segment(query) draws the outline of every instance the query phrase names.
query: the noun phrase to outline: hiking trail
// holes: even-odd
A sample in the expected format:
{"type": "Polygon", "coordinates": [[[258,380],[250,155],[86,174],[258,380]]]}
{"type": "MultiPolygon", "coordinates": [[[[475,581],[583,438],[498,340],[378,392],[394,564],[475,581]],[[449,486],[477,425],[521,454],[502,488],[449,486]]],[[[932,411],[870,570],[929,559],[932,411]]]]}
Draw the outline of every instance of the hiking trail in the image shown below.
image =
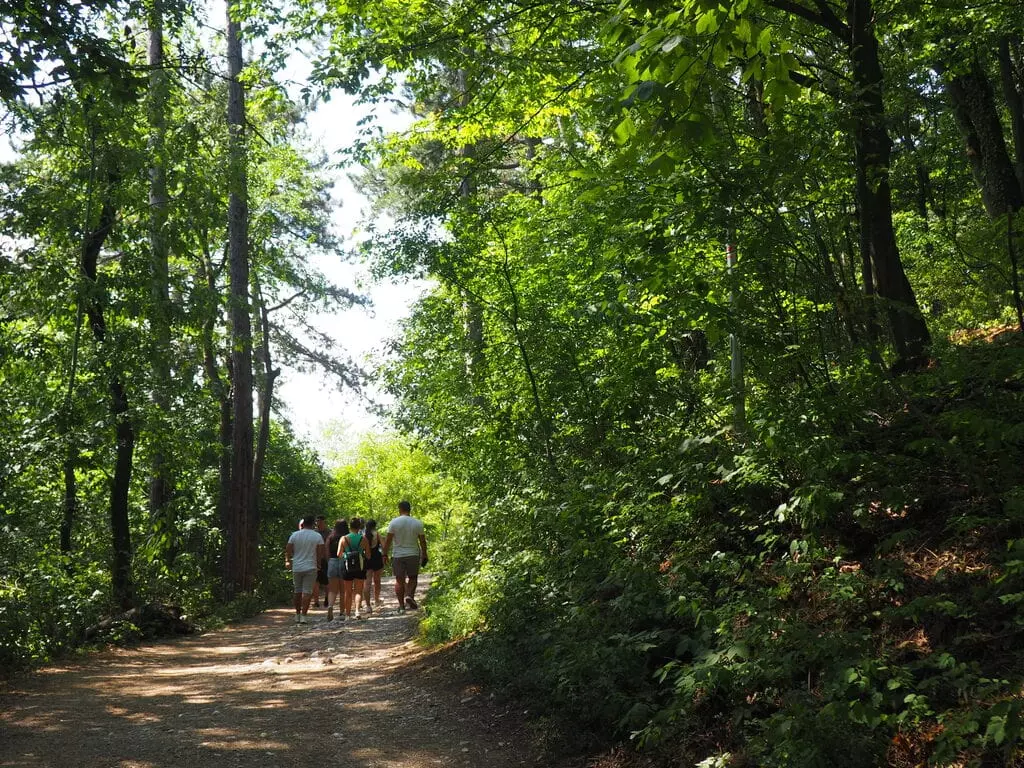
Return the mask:
{"type": "Polygon", "coordinates": [[[433,653],[414,643],[421,611],[398,614],[390,578],[383,588],[384,604],[367,619],[327,622],[325,609],[310,609],[310,624],[296,625],[292,608],[276,608],[247,621],[200,635],[151,642],[132,648],[111,648],[71,662],[55,664],[0,686],[0,766],[7,768],[73,767],[104,768],[285,768],[326,765],[357,768],[433,768],[437,766],[516,767],[535,764],[539,757],[524,729],[522,715],[464,681],[443,654],[433,653]]]}

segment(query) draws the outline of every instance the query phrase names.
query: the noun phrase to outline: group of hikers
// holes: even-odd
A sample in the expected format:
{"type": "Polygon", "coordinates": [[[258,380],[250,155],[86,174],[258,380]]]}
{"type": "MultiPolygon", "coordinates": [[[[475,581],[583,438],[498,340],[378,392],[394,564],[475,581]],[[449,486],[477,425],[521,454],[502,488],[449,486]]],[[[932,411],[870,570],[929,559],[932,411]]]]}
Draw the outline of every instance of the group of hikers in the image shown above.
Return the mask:
{"type": "Polygon", "coordinates": [[[336,521],[332,530],[328,529],[324,515],[304,517],[289,538],[285,550],[285,567],[292,571],[294,590],[293,599],[296,624],[308,623],[309,606],[319,607],[322,592],[328,621],[334,621],[337,600],[341,597],[339,619],[365,619],[376,607],[381,608],[381,576],[386,564],[391,560],[399,613],[419,608],[415,599],[419,570],[428,563],[424,523],[411,515],[411,504],[405,500],[398,502],[398,515],[387,526],[386,535],[382,540],[376,521],[355,517],[336,521]]]}

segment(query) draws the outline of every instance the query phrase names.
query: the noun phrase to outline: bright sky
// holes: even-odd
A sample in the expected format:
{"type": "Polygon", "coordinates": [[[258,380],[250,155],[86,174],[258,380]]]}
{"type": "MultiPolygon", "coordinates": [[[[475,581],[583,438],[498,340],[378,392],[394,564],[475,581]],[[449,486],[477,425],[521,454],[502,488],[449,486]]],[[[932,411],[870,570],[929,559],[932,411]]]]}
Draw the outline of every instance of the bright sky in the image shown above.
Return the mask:
{"type": "MultiPolygon", "coordinates": [[[[354,360],[371,371],[380,358],[386,341],[397,333],[399,322],[407,316],[411,305],[425,290],[424,282],[373,283],[364,264],[346,262],[344,253],[317,260],[315,265],[334,283],[371,297],[372,306],[317,317],[315,321],[321,330],[336,339],[354,360]]],[[[366,400],[350,392],[339,392],[335,383],[315,374],[305,374],[285,369],[277,391],[297,433],[325,453],[338,440],[338,427],[343,425],[346,438],[352,441],[360,434],[383,427],[368,410],[366,400]]],[[[332,157],[339,157],[342,150],[357,138],[357,122],[372,109],[358,104],[344,94],[337,94],[328,102],[321,105],[309,116],[308,127],[311,137],[332,157]]],[[[337,171],[334,195],[337,205],[333,217],[336,232],[343,240],[345,251],[351,252],[368,209],[368,202],[354,188],[348,177],[349,168],[337,171]]],[[[411,123],[410,115],[392,113],[391,106],[382,106],[373,114],[386,132],[402,130],[411,123]]],[[[383,395],[370,386],[365,395],[379,401],[383,395]]],[[[296,70],[291,79],[299,81],[302,74],[296,70]]]]}

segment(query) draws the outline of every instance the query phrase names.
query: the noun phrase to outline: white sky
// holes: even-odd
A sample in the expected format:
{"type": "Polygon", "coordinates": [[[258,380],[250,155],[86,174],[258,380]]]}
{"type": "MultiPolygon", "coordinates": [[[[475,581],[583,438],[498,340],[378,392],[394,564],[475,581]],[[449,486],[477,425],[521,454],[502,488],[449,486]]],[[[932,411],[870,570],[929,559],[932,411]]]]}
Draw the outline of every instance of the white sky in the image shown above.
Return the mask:
{"type": "MultiPolygon", "coordinates": [[[[333,314],[319,314],[312,320],[318,329],[334,337],[355,361],[371,372],[380,358],[385,342],[397,333],[397,324],[408,315],[411,305],[425,290],[422,282],[374,284],[365,265],[346,262],[341,254],[332,254],[313,263],[335,284],[369,296],[374,304],[368,308],[360,307],[333,314]]],[[[340,421],[353,440],[360,433],[382,428],[368,409],[366,401],[351,392],[339,392],[335,383],[317,375],[284,370],[278,392],[297,433],[323,451],[334,438],[340,421]]],[[[367,107],[355,105],[350,97],[340,94],[317,108],[308,118],[309,135],[334,159],[356,138],[356,122],[369,111],[367,107]]],[[[359,225],[365,218],[369,204],[353,187],[346,168],[336,172],[334,195],[337,206],[333,216],[336,233],[342,238],[345,250],[350,251],[357,240],[359,225]]],[[[409,125],[409,117],[392,114],[386,105],[376,117],[385,130],[400,130],[409,125]]],[[[382,395],[371,387],[366,394],[379,400],[382,395]]]]}
{"type": "MultiPolygon", "coordinates": [[[[314,264],[332,282],[370,297],[373,306],[317,316],[312,320],[321,331],[336,339],[352,359],[371,372],[381,357],[386,341],[397,333],[399,322],[408,316],[411,305],[426,289],[423,281],[374,283],[365,265],[346,262],[343,253],[318,259],[314,264]]],[[[344,433],[343,442],[355,441],[361,434],[385,428],[370,412],[366,400],[350,392],[339,392],[335,382],[326,380],[320,374],[306,374],[286,369],[282,372],[276,392],[296,432],[324,454],[336,450],[340,431],[344,433]]],[[[371,112],[371,107],[355,104],[353,99],[340,92],[308,115],[307,125],[310,137],[334,159],[357,138],[359,120],[371,112]]],[[[345,251],[351,252],[358,239],[358,231],[367,214],[368,201],[355,190],[348,176],[353,169],[339,169],[335,176],[333,225],[345,251]]],[[[393,113],[391,106],[385,105],[373,110],[378,125],[388,132],[404,130],[413,122],[409,115],[393,113]]],[[[304,77],[299,63],[284,74],[297,83],[304,77]]],[[[371,386],[364,395],[379,401],[383,395],[371,386]]]]}

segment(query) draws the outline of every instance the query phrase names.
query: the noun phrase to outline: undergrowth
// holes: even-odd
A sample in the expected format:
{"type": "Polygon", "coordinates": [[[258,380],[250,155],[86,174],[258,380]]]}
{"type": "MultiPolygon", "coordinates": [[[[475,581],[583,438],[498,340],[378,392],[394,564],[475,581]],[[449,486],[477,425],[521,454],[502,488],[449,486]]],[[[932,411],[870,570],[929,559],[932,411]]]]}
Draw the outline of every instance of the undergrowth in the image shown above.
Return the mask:
{"type": "Polygon", "coordinates": [[[469,532],[466,558],[436,583],[424,631],[435,642],[460,638],[463,656],[475,673],[503,686],[560,729],[556,742],[572,752],[627,739],[669,764],[853,768],[883,765],[1024,765],[1021,746],[1024,617],[1024,348],[1014,334],[947,348],[930,369],[894,381],[855,371],[830,381],[827,396],[800,399],[760,414],[745,442],[728,432],[694,436],[665,430],[665,441],[620,469],[530,500],[533,526],[521,531],[500,530],[501,518],[523,519],[521,509],[497,507],[469,532]]]}

